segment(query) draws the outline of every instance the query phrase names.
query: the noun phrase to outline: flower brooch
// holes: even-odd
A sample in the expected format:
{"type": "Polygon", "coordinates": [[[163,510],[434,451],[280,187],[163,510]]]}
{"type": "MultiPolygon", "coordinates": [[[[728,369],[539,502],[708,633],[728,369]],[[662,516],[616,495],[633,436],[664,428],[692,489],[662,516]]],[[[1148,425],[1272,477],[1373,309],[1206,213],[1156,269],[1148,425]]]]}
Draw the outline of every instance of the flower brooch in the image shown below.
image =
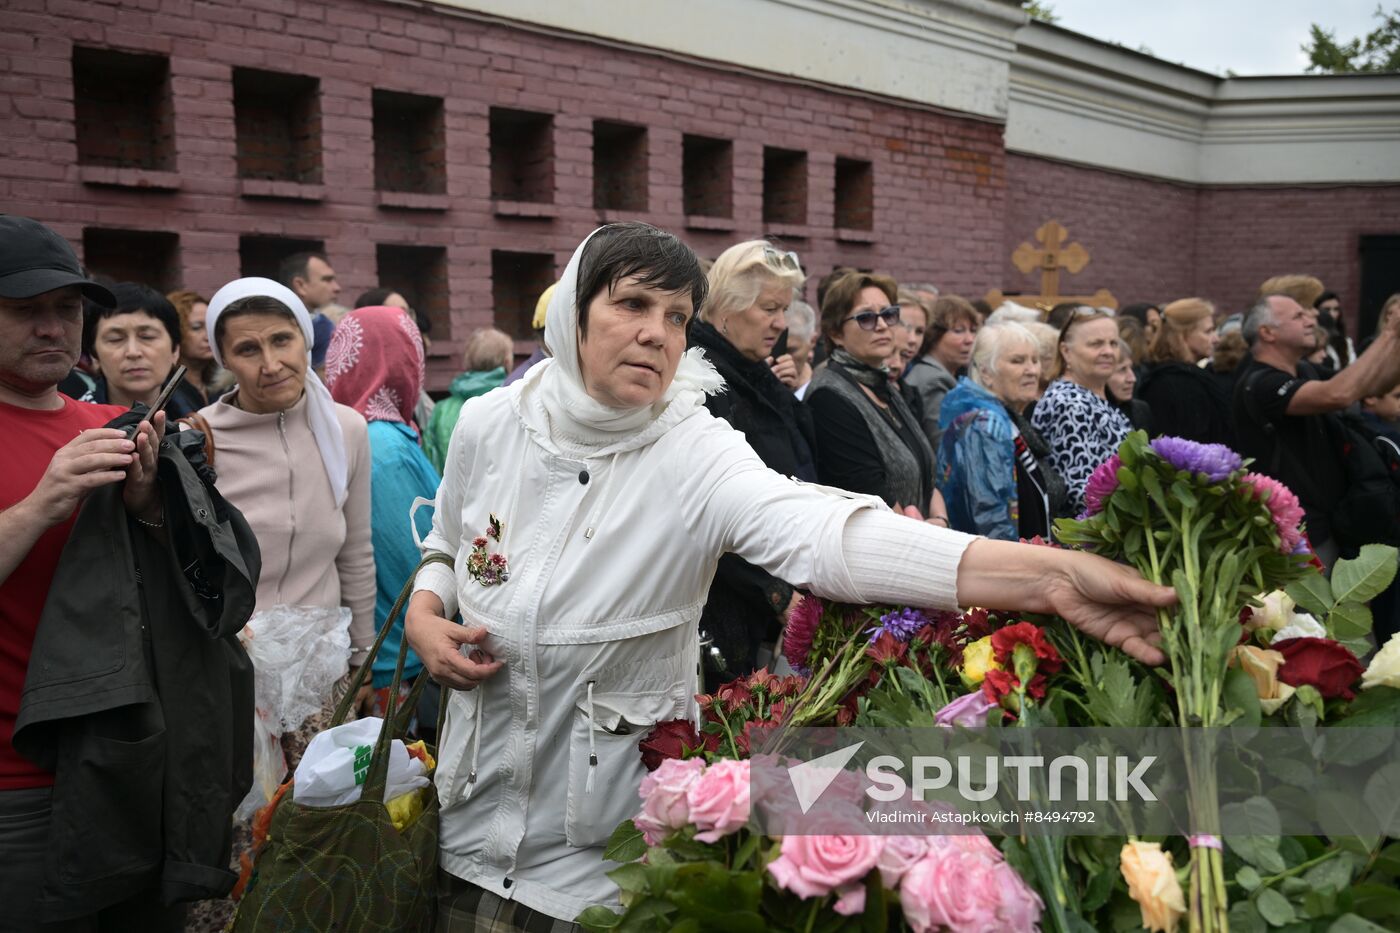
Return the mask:
{"type": "Polygon", "coordinates": [[[491,513],[486,534],[475,538],[467,563],[467,574],[483,586],[493,586],[505,583],[510,577],[507,559],[502,553],[492,553],[488,551],[489,541],[495,541],[498,546],[502,538],[503,524],[497,516],[491,513]]]}

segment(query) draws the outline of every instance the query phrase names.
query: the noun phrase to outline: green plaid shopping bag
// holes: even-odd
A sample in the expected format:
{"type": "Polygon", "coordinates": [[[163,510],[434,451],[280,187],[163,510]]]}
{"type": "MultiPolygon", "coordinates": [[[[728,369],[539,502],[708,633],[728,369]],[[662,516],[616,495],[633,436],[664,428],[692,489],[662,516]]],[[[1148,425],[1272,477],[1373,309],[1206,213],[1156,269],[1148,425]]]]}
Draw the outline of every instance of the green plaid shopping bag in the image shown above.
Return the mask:
{"type": "MultiPolygon", "coordinates": [[[[290,792],[279,794],[269,826],[267,841],[256,854],[252,874],[232,924],[233,933],[330,933],[415,933],[432,929],[435,910],[439,806],[435,786],[429,782],[421,815],[402,830],[395,828],[384,802],[391,740],[403,737],[428,676],[421,675],[400,710],[397,701],[408,645],[402,637],[384,721],[358,802],[333,807],[307,807],[295,803],[290,792]]],[[[411,578],[396,602],[349,691],[336,710],[330,726],[342,724],[386,636],[410,596],[414,582],[411,578]]],[[[429,554],[418,567],[434,562],[453,564],[447,555],[429,554]]]]}

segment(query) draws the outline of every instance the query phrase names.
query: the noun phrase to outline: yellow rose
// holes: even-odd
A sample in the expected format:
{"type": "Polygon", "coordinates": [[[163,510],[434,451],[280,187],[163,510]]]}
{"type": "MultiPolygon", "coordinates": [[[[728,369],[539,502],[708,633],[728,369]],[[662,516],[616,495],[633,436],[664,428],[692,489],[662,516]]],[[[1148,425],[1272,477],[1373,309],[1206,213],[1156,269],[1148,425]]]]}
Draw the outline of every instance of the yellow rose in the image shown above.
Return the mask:
{"type": "Polygon", "coordinates": [[[964,680],[970,685],[977,685],[981,683],[989,670],[1003,670],[1003,666],[996,662],[990,636],[986,636],[967,645],[963,654],[964,662],[961,673],[964,680]]]}
{"type": "Polygon", "coordinates": [[[1286,659],[1281,652],[1243,644],[1232,649],[1229,659],[1230,666],[1239,666],[1249,675],[1255,686],[1262,712],[1266,715],[1270,715],[1291,698],[1295,691],[1294,687],[1278,680],[1278,671],[1286,659]]]}
{"type": "Polygon", "coordinates": [[[1120,852],[1120,869],[1129,889],[1130,896],[1140,905],[1143,925],[1147,930],[1174,933],[1186,909],[1183,891],[1173,867],[1171,854],[1162,850],[1160,844],[1129,841],[1120,852]]]}
{"type": "Polygon", "coordinates": [[[1362,677],[1362,690],[1379,686],[1385,686],[1400,689],[1400,632],[1391,637],[1372,659],[1362,677]]]}

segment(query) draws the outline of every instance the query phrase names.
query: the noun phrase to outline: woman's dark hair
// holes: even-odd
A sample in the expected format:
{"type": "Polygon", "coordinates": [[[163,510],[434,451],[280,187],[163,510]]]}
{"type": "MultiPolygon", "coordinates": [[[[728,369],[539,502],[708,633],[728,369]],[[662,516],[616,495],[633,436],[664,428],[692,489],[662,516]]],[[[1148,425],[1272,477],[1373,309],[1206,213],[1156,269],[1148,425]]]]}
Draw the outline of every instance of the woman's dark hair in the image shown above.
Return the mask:
{"type": "Polygon", "coordinates": [[[90,302],[85,305],[83,348],[85,353],[92,355],[98,326],[103,319],[126,313],[143,312],[156,319],[165,327],[171,338],[172,348],[179,348],[181,339],[181,322],[179,314],[172,303],[161,293],[141,283],[121,282],[109,287],[115,300],[113,307],[106,307],[90,302]]]}
{"type": "Polygon", "coordinates": [[[375,288],[362,293],[356,300],[352,310],[369,307],[376,307],[383,306],[388,297],[397,293],[395,289],[387,288],[375,288]]]}
{"type": "MultiPolygon", "coordinates": [[[[1343,367],[1353,362],[1348,345],[1348,337],[1345,319],[1340,313],[1329,316],[1331,324],[1326,326],[1329,332],[1329,341],[1343,367]]],[[[1324,302],[1332,300],[1340,300],[1340,296],[1336,292],[1328,290],[1323,292],[1314,303],[1314,309],[1319,308],[1324,302]]]]}
{"type": "Polygon", "coordinates": [[[895,280],[887,275],[854,271],[848,271],[827,284],[820,309],[819,320],[822,337],[829,339],[841,331],[843,318],[854,308],[861,291],[868,287],[878,288],[884,293],[890,305],[897,304],[898,286],[895,280]]]}
{"type": "Polygon", "coordinates": [[[1118,312],[1118,316],[1135,319],[1145,329],[1149,326],[1148,313],[1151,309],[1161,313],[1161,306],[1153,303],[1135,303],[1126,306],[1118,312]]]}
{"type": "Polygon", "coordinates": [[[958,295],[940,295],[934,303],[927,327],[918,351],[918,357],[927,356],[957,323],[969,324],[973,329],[980,329],[981,319],[972,303],[958,295]]]}
{"type": "Polygon", "coordinates": [[[239,299],[228,305],[218,317],[213,335],[214,343],[222,358],[223,352],[222,341],[226,330],[225,325],[228,320],[236,317],[255,314],[267,314],[285,317],[295,325],[298,333],[301,333],[300,323],[292,310],[282,302],[269,296],[259,296],[255,295],[239,299]]]}
{"type": "Polygon", "coordinates": [[[588,305],[604,289],[610,293],[619,281],[636,276],[640,285],[670,293],[689,295],[694,309],[690,321],[694,320],[707,295],[708,281],[695,253],[675,236],[645,223],[625,222],[604,226],[590,239],[580,260],[576,295],[579,333],[587,337],[588,305]]]}

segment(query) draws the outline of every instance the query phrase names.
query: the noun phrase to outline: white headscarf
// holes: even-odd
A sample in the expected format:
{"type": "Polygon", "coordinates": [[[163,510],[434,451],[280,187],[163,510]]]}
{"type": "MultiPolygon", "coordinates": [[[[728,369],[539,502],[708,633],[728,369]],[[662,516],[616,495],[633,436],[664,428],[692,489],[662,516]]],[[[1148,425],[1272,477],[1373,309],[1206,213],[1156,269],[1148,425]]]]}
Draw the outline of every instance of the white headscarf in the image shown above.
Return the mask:
{"type": "Polygon", "coordinates": [[[703,405],[705,396],[723,389],[724,381],[699,348],[688,350],[682,357],[673,381],[657,402],[635,409],[612,409],[591,397],[584,386],[578,350],[578,281],[581,256],[598,227],[575,250],[550,300],[546,314],[545,342],[553,355],[531,368],[523,379],[522,401],[527,412],[533,410],[548,416],[547,433],[590,447],[605,447],[641,430],[667,410],[677,420],[703,405]]]}
{"type": "Polygon", "coordinates": [[[288,288],[272,280],[259,277],[247,277],[228,283],[214,294],[208,306],[205,325],[214,359],[222,367],[224,362],[215,336],[219,316],[234,302],[250,297],[268,297],[279,301],[291,310],[303,333],[307,350],[305,389],[308,417],[337,505],[343,505],[347,495],[348,464],[344,438],[332,396],[311,365],[311,353],[314,341],[314,333],[310,315],[301,300],[288,288]]]}

